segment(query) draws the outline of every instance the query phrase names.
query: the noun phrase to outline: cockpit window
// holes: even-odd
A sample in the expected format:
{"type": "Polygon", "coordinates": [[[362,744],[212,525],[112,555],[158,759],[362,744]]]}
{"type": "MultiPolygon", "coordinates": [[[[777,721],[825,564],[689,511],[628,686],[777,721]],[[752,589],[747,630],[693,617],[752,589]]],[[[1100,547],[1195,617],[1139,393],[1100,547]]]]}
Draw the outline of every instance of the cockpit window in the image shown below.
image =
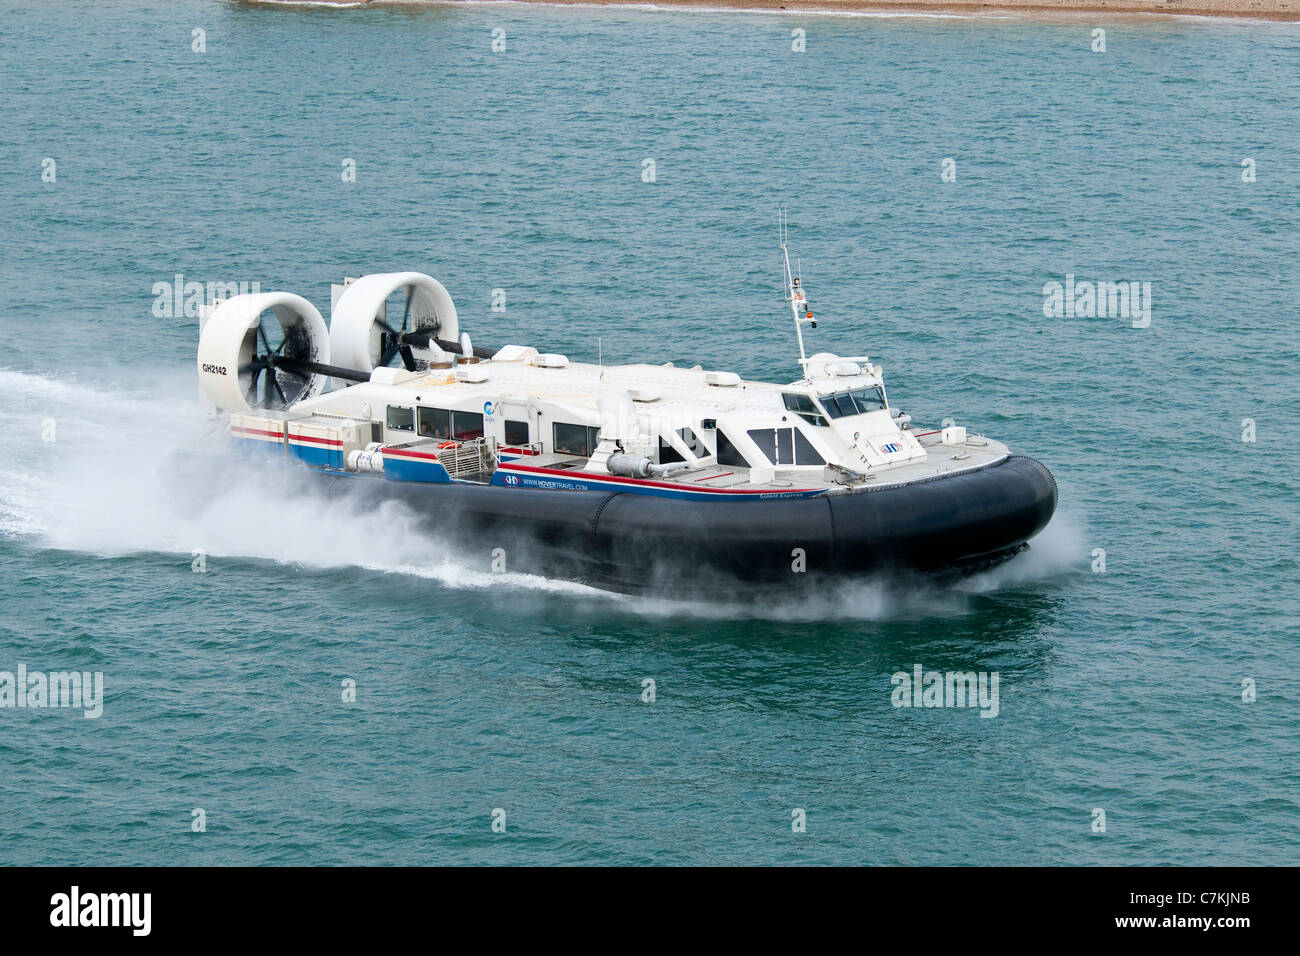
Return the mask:
{"type": "Polygon", "coordinates": [[[851,393],[860,413],[884,409],[887,405],[881,388],[877,387],[869,387],[852,391],[851,393]]]}
{"type": "Polygon", "coordinates": [[[883,392],[879,386],[863,388],[820,396],[820,401],[828,416],[832,418],[844,417],[884,409],[886,406],[883,392]]]}
{"type": "Polygon", "coordinates": [[[816,426],[826,426],[827,422],[811,397],[803,394],[793,393],[782,393],[784,404],[786,409],[799,415],[804,421],[816,426]]]}
{"type": "Polygon", "coordinates": [[[855,407],[851,393],[845,392],[823,398],[823,403],[834,418],[854,415],[860,411],[855,407]],[[833,412],[829,404],[834,404],[836,408],[833,412]]]}

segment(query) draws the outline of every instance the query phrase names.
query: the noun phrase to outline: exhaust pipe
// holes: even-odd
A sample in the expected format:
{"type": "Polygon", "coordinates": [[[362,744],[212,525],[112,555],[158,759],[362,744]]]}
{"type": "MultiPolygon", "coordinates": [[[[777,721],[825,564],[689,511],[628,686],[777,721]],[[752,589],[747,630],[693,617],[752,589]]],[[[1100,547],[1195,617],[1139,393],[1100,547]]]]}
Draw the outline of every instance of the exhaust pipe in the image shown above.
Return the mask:
{"type": "Polygon", "coordinates": [[[656,464],[647,457],[638,457],[619,453],[610,455],[605,464],[610,473],[617,476],[637,478],[664,477],[691,466],[686,462],[679,462],[663,464],[656,464]]]}

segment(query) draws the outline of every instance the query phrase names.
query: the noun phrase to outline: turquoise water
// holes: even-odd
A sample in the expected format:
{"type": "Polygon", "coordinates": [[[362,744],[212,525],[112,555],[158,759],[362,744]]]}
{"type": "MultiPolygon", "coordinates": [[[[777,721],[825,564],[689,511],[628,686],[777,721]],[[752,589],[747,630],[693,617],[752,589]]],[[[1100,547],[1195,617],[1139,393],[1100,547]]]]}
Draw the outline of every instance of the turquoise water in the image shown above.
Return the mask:
{"type": "Polygon", "coordinates": [[[1300,27],[1196,20],[1109,24],[1105,54],[1090,52],[1092,22],[781,16],[484,5],[333,10],[197,2],[54,4],[0,0],[0,326],[6,345],[0,365],[0,669],[103,671],[104,714],[0,708],[0,840],[4,863],[1297,863],[1298,835],[1297,362],[1300,27]],[[492,574],[391,514],[329,513],[294,487],[230,474],[212,497],[164,481],[158,464],[195,435],[194,319],[153,315],[157,281],[256,281],[328,304],[328,282],[364,272],[421,269],[447,284],[476,343],[531,342],[579,359],[696,361],[767,379],[793,379],[792,339],[778,299],[776,204],[791,205],[791,239],[820,318],[815,347],[868,353],[885,366],[892,399],[925,425],[950,417],[1043,459],[1061,483],[1059,516],[1025,557],[959,587],[902,589],[876,582],[809,601],[692,605],[609,597],[565,582],[492,574]],[[1000,711],[893,708],[890,675],[914,667],[999,673],[1000,711]],[[1043,285],[1065,277],[1150,281],[1153,320],[1043,317],[1043,285]],[[807,29],[807,53],[790,52],[792,27],[807,29]],[[507,290],[506,313],[490,311],[491,289],[507,290]],[[791,832],[792,809],[807,811],[807,833],[791,832]]]}

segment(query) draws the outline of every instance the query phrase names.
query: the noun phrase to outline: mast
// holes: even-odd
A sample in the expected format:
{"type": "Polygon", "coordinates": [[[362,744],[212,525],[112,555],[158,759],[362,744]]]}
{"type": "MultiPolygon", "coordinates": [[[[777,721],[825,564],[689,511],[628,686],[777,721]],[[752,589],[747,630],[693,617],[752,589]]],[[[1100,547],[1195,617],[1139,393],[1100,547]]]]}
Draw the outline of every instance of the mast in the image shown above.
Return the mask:
{"type": "Polygon", "coordinates": [[[786,299],[791,305],[799,353],[798,360],[803,377],[807,379],[807,359],[801,325],[808,324],[815,328],[816,324],[810,311],[805,307],[801,315],[801,305],[806,306],[806,296],[795,285],[795,278],[790,265],[788,251],[788,214],[783,206],[778,208],[779,245],[783,258],[786,299]]]}

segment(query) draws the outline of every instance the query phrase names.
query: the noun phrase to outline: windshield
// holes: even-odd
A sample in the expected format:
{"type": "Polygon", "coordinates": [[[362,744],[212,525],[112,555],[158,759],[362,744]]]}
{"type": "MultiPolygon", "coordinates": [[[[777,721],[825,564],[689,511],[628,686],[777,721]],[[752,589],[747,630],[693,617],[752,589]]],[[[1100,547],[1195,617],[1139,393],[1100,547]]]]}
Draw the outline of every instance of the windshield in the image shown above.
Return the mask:
{"type": "Polygon", "coordinates": [[[874,386],[820,396],[819,399],[828,416],[834,418],[844,417],[884,409],[886,405],[882,389],[878,386],[874,386]]]}

